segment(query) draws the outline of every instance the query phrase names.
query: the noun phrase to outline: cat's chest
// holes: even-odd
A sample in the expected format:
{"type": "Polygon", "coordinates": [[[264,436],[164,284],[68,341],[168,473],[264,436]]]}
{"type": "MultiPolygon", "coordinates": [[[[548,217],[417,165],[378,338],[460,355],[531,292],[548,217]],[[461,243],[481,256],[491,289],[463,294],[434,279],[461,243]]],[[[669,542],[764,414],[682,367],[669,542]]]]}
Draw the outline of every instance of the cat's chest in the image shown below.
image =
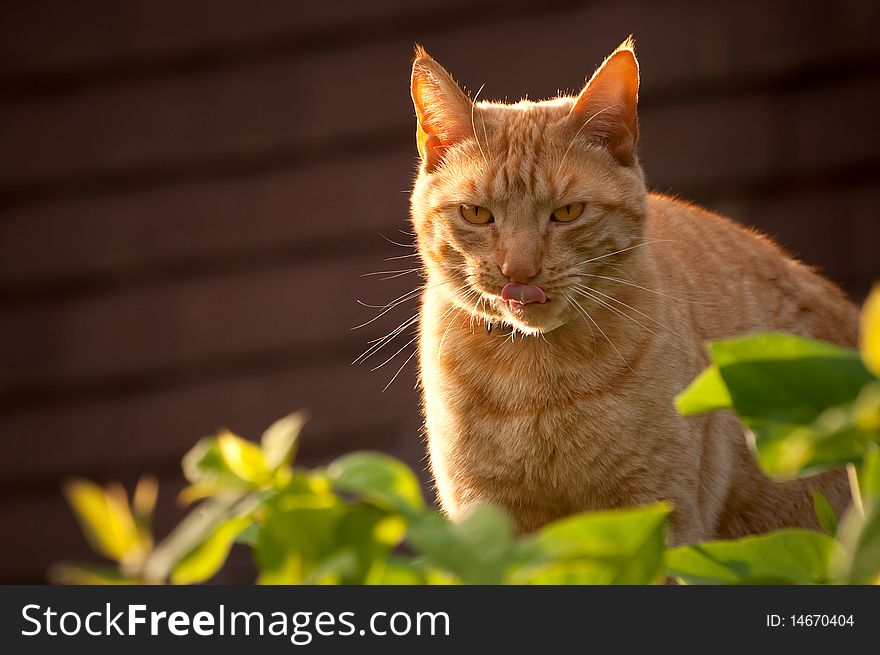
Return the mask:
{"type": "Polygon", "coordinates": [[[663,407],[672,408],[671,397],[664,401],[657,392],[658,383],[648,384],[648,368],[637,365],[645,359],[632,356],[626,367],[616,358],[597,358],[589,342],[578,342],[564,348],[552,342],[529,337],[498,341],[494,335],[450,332],[443,348],[428,329],[421,343],[421,374],[425,401],[426,427],[434,475],[444,508],[452,513],[480,499],[501,504],[517,514],[519,526],[532,523],[519,513],[547,517],[585,509],[619,505],[634,470],[647,468],[638,438],[651,426],[668,421],[663,407]]]}
{"type": "Polygon", "coordinates": [[[527,343],[520,350],[515,347],[502,348],[470,347],[465,343],[445,360],[429,368],[426,380],[450,408],[476,422],[485,421],[508,425],[514,431],[506,433],[512,438],[516,435],[550,436],[564,424],[575,422],[587,429],[619,418],[620,402],[635,388],[633,370],[616,368],[605,371],[585,359],[581,352],[561,352],[527,343]]]}
{"type": "Polygon", "coordinates": [[[619,447],[623,435],[632,433],[636,416],[621,410],[630,406],[630,383],[596,384],[595,380],[581,371],[582,364],[576,361],[545,362],[540,363],[508,361],[505,365],[481,360],[478,353],[437,369],[432,379],[426,379],[429,438],[442,440],[442,447],[461,468],[499,482],[566,488],[587,469],[599,474],[605,466],[609,448],[619,447]]]}
{"type": "Polygon", "coordinates": [[[638,433],[628,418],[620,415],[618,399],[611,394],[571,393],[561,399],[538,388],[524,384],[505,386],[503,376],[497,376],[492,390],[464,385],[453,395],[435,396],[426,404],[428,435],[435,476],[444,508],[454,515],[474,502],[487,501],[505,507],[515,519],[519,530],[531,529],[551,519],[587,509],[596,509],[618,505],[625,482],[625,469],[618,465],[623,460],[635,461],[638,455],[631,435],[638,433]],[[512,397],[505,390],[516,389],[517,396],[512,397]]]}

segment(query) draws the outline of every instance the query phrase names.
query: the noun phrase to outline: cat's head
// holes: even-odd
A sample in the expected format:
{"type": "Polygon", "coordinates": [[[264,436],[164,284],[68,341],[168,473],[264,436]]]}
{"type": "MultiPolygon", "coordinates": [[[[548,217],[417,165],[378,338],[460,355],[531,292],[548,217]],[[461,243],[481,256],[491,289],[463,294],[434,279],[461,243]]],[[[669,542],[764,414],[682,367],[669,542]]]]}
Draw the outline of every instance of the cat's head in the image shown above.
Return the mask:
{"type": "MultiPolygon", "coordinates": [[[[503,322],[528,335],[548,332],[576,318],[583,296],[575,290],[587,280],[583,275],[613,262],[602,256],[631,246],[643,236],[646,192],[636,153],[638,135],[637,106],[639,68],[629,39],[603,62],[578,96],[505,104],[470,100],[445,69],[418,47],[412,73],[412,94],[417,116],[417,141],[421,162],[412,197],[412,215],[421,256],[428,273],[428,283],[461,307],[491,322],[503,322]]],[[[617,267],[626,261],[612,257],[617,267]]]]}

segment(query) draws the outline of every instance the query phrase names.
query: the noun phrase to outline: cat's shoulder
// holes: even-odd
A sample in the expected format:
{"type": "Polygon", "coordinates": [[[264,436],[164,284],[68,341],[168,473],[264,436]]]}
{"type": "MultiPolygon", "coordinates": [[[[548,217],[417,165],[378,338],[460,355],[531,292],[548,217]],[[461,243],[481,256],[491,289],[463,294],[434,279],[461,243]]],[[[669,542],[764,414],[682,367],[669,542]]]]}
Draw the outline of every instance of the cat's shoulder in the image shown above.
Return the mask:
{"type": "Polygon", "coordinates": [[[784,256],[791,256],[771,238],[757,229],[743,224],[733,219],[689,201],[673,196],[652,192],[647,195],[647,211],[648,231],[658,236],[675,235],[682,237],[691,236],[703,238],[712,233],[722,234],[726,237],[734,240],[752,243],[758,242],[784,256]]]}
{"type": "Polygon", "coordinates": [[[683,223],[697,221],[707,221],[728,224],[732,226],[737,225],[733,220],[688,200],[672,195],[650,192],[647,197],[647,215],[650,220],[654,220],[677,223],[683,223]]]}

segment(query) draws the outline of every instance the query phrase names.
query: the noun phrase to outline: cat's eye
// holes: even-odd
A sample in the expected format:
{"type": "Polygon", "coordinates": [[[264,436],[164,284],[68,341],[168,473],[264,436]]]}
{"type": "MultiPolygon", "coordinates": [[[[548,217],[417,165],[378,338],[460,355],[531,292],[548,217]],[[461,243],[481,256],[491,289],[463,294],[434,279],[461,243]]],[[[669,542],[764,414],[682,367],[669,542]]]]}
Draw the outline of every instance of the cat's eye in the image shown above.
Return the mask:
{"type": "Polygon", "coordinates": [[[459,209],[461,215],[464,219],[473,224],[486,224],[494,222],[494,218],[491,212],[486,208],[474,205],[466,204],[462,204],[459,209]]]}
{"type": "Polygon", "coordinates": [[[576,202],[558,208],[553,211],[551,215],[551,220],[558,222],[570,222],[580,217],[583,213],[586,205],[582,202],[576,202]]]}

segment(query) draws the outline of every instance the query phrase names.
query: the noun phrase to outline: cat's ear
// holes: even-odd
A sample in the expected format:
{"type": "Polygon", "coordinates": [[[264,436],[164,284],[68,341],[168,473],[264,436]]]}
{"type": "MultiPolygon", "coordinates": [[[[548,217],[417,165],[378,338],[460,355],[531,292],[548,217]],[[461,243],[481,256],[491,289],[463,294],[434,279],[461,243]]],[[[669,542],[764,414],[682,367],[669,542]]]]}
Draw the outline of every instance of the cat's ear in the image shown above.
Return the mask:
{"type": "Polygon", "coordinates": [[[412,72],[411,91],[417,117],[417,143],[420,155],[429,172],[438,165],[447,149],[459,141],[472,135],[472,126],[471,115],[473,106],[470,100],[462,91],[449,73],[426,52],[421,46],[417,46],[412,72]]]}
{"type": "Polygon", "coordinates": [[[638,136],[637,104],[639,83],[639,65],[635,56],[633,39],[629,37],[600,66],[578,96],[571,110],[570,116],[577,130],[581,130],[600,143],[621,163],[628,165],[633,162],[638,136]]]}

